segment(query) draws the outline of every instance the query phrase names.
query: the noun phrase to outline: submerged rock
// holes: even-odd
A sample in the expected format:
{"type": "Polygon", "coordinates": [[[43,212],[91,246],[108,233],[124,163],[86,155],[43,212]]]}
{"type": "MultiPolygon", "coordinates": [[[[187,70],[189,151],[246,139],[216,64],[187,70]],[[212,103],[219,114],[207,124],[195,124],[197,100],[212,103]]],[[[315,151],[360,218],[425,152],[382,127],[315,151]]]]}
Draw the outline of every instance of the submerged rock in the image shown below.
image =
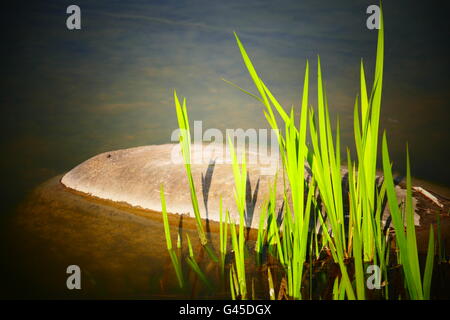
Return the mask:
{"type": "MultiPolygon", "coordinates": [[[[14,276],[10,282],[16,293],[15,298],[50,299],[72,298],[83,299],[97,298],[122,299],[190,299],[194,297],[204,299],[229,299],[229,291],[220,289],[212,296],[208,290],[194,285],[195,289],[180,292],[170,257],[167,250],[161,213],[138,209],[120,203],[94,198],[71,191],[60,183],[62,176],[56,176],[36,188],[21,205],[14,216],[14,224],[7,227],[10,257],[6,263],[12,265],[7,268],[14,276]],[[65,284],[67,279],[66,267],[73,264],[79,265],[82,270],[82,290],[68,290],[65,284]]],[[[430,224],[435,226],[435,239],[438,239],[436,219],[440,214],[440,228],[442,249],[450,253],[450,220],[449,216],[450,200],[439,198],[444,204],[443,208],[438,207],[421,194],[415,194],[418,210],[421,215],[421,226],[415,229],[419,253],[427,253],[430,224]]],[[[222,279],[218,278],[212,262],[202,249],[195,225],[195,220],[184,216],[170,215],[169,222],[173,241],[179,233],[183,253],[188,253],[187,237],[188,233],[197,260],[214,283],[216,288],[221,288],[222,279]]],[[[207,235],[214,249],[219,247],[218,223],[210,222],[207,235]]],[[[263,295],[268,293],[266,274],[255,272],[256,280],[256,291],[263,295]]],[[[257,235],[252,229],[249,234],[251,248],[257,235]]],[[[246,269],[252,271],[254,259],[250,258],[246,269]]],[[[427,190],[436,190],[430,185],[427,190]]],[[[250,255],[255,251],[249,250],[250,255]]]]}
{"type": "MultiPolygon", "coordinates": [[[[7,235],[9,251],[8,270],[14,275],[11,280],[14,291],[13,297],[19,299],[190,299],[193,291],[179,291],[176,275],[167,249],[161,213],[141,210],[103,200],[94,199],[70,191],[60,183],[61,176],[57,176],[36,187],[18,208],[13,220],[7,229],[7,235]],[[82,273],[82,290],[68,290],[66,286],[67,275],[66,270],[68,265],[79,265],[82,273]]],[[[179,231],[181,235],[182,252],[189,252],[186,238],[188,234],[199,264],[206,267],[212,262],[200,258],[201,246],[195,225],[188,219],[183,219],[179,216],[171,215],[169,219],[171,233],[174,238],[179,231]]],[[[217,249],[219,240],[216,224],[211,224],[211,233],[206,233],[213,246],[217,249]]],[[[220,299],[228,298],[230,294],[218,288],[213,298],[220,299]]],[[[209,298],[208,292],[200,288],[200,292],[195,291],[196,297],[209,298]]],[[[215,276],[208,273],[209,279],[216,281],[215,276]]]]}

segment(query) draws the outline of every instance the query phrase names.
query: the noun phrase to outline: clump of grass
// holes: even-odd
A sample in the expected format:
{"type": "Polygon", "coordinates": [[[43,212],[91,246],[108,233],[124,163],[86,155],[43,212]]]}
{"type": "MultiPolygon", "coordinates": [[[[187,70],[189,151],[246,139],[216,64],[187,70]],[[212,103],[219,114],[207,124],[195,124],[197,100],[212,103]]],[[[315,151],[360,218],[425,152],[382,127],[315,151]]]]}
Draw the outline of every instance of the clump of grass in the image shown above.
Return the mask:
{"type": "MultiPolygon", "coordinates": [[[[354,134],[357,158],[353,161],[347,147],[348,190],[344,189],[341,168],[341,153],[339,121],[336,122],[335,135],[332,128],[327,97],[322,75],[321,62],[319,56],[317,66],[317,111],[308,106],[309,86],[309,62],[306,63],[299,121],[295,120],[293,107],[288,114],[259,76],[238,36],[234,34],[243,60],[259,94],[253,94],[226,80],[230,84],[261,102],[264,106],[264,115],[277,136],[282,162],[282,172],[285,183],[282,192],[284,200],[282,225],[278,225],[277,198],[277,175],[262,206],[255,249],[258,265],[267,246],[269,254],[278,260],[284,271],[287,280],[286,290],[290,299],[302,299],[302,284],[305,262],[309,253],[310,275],[311,280],[313,259],[319,259],[321,250],[325,249],[339,266],[340,274],[335,280],[332,293],[333,299],[367,299],[364,267],[369,263],[378,265],[387,284],[390,251],[389,244],[389,231],[383,232],[381,217],[386,195],[392,217],[399,249],[398,261],[403,265],[406,288],[411,299],[429,299],[434,258],[434,233],[431,227],[428,251],[423,279],[420,272],[413,216],[409,155],[407,151],[406,234],[396,195],[385,135],[382,148],[384,177],[381,186],[377,181],[376,171],[377,165],[379,121],[380,117],[384,63],[384,25],[381,13],[381,24],[378,34],[375,74],[372,89],[368,96],[363,61],[360,65],[360,94],[356,98],[354,109],[354,134]],[[322,235],[318,234],[318,228],[309,233],[312,217],[315,224],[321,227],[322,235]],[[305,165],[309,165],[313,176],[308,178],[305,173],[305,165]],[[347,213],[344,209],[344,198],[348,196],[349,208],[347,213]],[[281,117],[283,132],[278,125],[277,116],[281,117]],[[308,125],[311,144],[307,144],[308,125]],[[353,265],[353,273],[348,270],[348,265],[353,265]]],[[[235,187],[234,192],[239,218],[239,227],[231,220],[228,208],[224,219],[222,204],[220,200],[220,274],[225,275],[225,259],[227,251],[227,229],[230,224],[231,248],[234,254],[234,260],[229,267],[229,285],[232,299],[248,299],[245,263],[246,240],[245,235],[246,192],[247,176],[244,149],[240,167],[233,143],[229,138],[235,187]]],[[[180,131],[180,141],[191,192],[191,197],[200,239],[213,260],[215,256],[209,248],[202,225],[190,165],[190,142],[189,127],[185,99],[181,105],[175,93],[175,101],[180,131]]],[[[190,265],[207,286],[206,278],[193,258],[192,249],[188,238],[190,265]]],[[[272,275],[268,267],[269,299],[275,299],[272,275]]],[[[169,253],[171,249],[170,235],[165,228],[169,253]]],[[[385,285],[384,298],[389,299],[388,285],[385,285]]],[[[252,279],[252,298],[256,296],[252,279]]]]}
{"type": "MultiPolygon", "coordinates": [[[[258,75],[245,49],[236,33],[235,37],[245,65],[256,87],[260,93],[260,97],[246,91],[232,84],[263,103],[265,107],[264,114],[271,127],[277,135],[284,167],[287,176],[292,199],[292,210],[293,220],[290,212],[284,220],[284,242],[280,240],[280,231],[276,222],[277,212],[275,212],[276,182],[271,190],[270,200],[267,207],[268,220],[267,229],[268,240],[270,245],[276,245],[280,262],[286,268],[288,275],[288,289],[294,298],[301,298],[301,286],[303,267],[306,258],[308,230],[310,217],[310,209],[304,210],[309,205],[304,196],[307,185],[305,178],[304,164],[308,156],[308,149],[306,145],[307,120],[308,116],[309,65],[307,61],[304,82],[301,114],[298,128],[295,122],[293,109],[287,114],[284,109],[258,75]],[[285,136],[280,132],[272,105],[285,123],[285,136]]],[[[262,242],[258,242],[258,251],[262,242]]],[[[291,210],[288,206],[286,210],[291,210]]]]}
{"type": "Polygon", "coordinates": [[[236,227],[234,223],[229,221],[231,225],[232,245],[234,253],[237,279],[240,297],[243,300],[247,299],[247,289],[245,267],[245,219],[246,197],[247,176],[245,148],[243,151],[240,168],[236,152],[230,136],[228,140],[229,141],[230,151],[232,158],[232,167],[235,184],[234,193],[239,216],[239,235],[236,234],[236,227]]]}
{"type": "Polygon", "coordinates": [[[204,230],[200,213],[197,195],[191,169],[191,143],[190,128],[186,104],[186,99],[183,99],[182,106],[174,90],[174,98],[180,133],[179,141],[184,162],[186,174],[188,179],[190,190],[190,194],[199,237],[202,244],[210,257],[217,262],[218,260],[212,249],[210,247],[204,230]]]}
{"type": "MultiPolygon", "coordinates": [[[[170,229],[166,207],[166,203],[165,198],[163,185],[161,183],[160,190],[160,197],[161,201],[162,209],[163,222],[166,240],[167,249],[173,265],[177,278],[180,288],[184,288],[184,279],[182,270],[182,266],[176,253],[173,248],[170,229]]],[[[189,255],[186,257],[186,261],[192,269],[206,286],[212,291],[213,287],[211,283],[203,272],[198,264],[195,259],[194,254],[189,235],[186,234],[188,246],[189,255]]],[[[178,232],[177,244],[177,248],[181,250],[181,244],[180,235],[178,232]]]]}
{"type": "Polygon", "coordinates": [[[337,124],[335,146],[332,137],[332,132],[328,109],[328,103],[323,86],[320,58],[318,60],[318,125],[317,127],[314,111],[310,111],[311,115],[310,120],[310,132],[313,149],[312,162],[312,175],[315,177],[321,198],[323,202],[326,213],[319,209],[319,217],[329,246],[334,259],[339,264],[342,275],[342,281],[349,299],[354,299],[355,295],[347,270],[344,259],[348,256],[346,248],[346,235],[344,225],[345,218],[343,208],[340,151],[339,122],[337,124]],[[328,234],[328,230],[324,217],[328,220],[331,226],[332,237],[328,234]]]}
{"type": "Polygon", "coordinates": [[[344,300],[345,298],[345,293],[346,293],[345,289],[343,285],[343,281],[339,281],[339,277],[336,277],[333,286],[333,293],[332,291],[333,296],[333,300],[344,300]]]}
{"type": "Polygon", "coordinates": [[[186,173],[188,180],[190,189],[191,201],[193,208],[194,214],[196,221],[197,228],[201,243],[205,245],[208,243],[201,219],[201,216],[199,210],[199,206],[194,183],[191,170],[191,143],[190,128],[188,116],[186,108],[186,99],[183,99],[183,103],[181,105],[177,96],[176,91],[174,91],[174,98],[176,110],[180,133],[179,141],[184,162],[186,173]]]}
{"type": "Polygon", "coordinates": [[[423,279],[421,277],[418,255],[416,238],[414,220],[414,210],[412,206],[411,178],[410,173],[410,165],[408,147],[406,151],[407,159],[407,189],[405,213],[406,215],[406,234],[404,228],[404,220],[399,208],[398,201],[394,188],[391,166],[387,144],[386,134],[384,132],[383,139],[383,167],[389,205],[395,230],[395,238],[400,251],[400,258],[406,281],[406,285],[410,298],[415,300],[430,299],[430,293],[432,274],[432,270],[434,262],[434,232],[432,226],[430,226],[429,241],[425,269],[423,279]]]}

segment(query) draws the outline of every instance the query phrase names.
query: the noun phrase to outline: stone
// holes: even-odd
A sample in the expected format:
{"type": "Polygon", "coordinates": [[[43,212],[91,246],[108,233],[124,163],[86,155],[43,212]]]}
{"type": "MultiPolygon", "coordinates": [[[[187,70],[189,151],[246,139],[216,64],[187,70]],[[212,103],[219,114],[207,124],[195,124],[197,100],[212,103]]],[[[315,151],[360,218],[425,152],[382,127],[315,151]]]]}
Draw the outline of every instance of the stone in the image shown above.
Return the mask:
{"type": "MultiPolygon", "coordinates": [[[[102,153],[87,160],[65,174],[61,180],[62,184],[68,188],[99,198],[128,204],[134,207],[161,212],[160,185],[164,185],[168,213],[187,215],[194,218],[188,181],[180,150],[179,144],[164,144],[138,147],[102,153]]],[[[206,145],[194,144],[191,151],[191,168],[199,204],[199,208],[202,219],[219,221],[219,202],[222,197],[224,211],[228,209],[236,224],[239,220],[234,195],[234,180],[229,150],[223,145],[215,144],[206,145]]],[[[246,223],[247,227],[258,228],[260,212],[263,204],[269,197],[270,188],[276,179],[277,191],[277,211],[283,206],[283,174],[280,169],[281,163],[278,154],[269,154],[264,150],[251,150],[247,154],[247,169],[248,173],[246,223]]],[[[399,199],[404,199],[405,195],[404,189],[396,188],[399,199]]],[[[390,212],[387,207],[382,217],[385,222],[390,212]]],[[[310,174],[309,167],[305,165],[305,175],[309,180],[310,174]]],[[[242,155],[243,148],[237,148],[238,160],[242,155]]],[[[419,215],[415,216],[415,223],[419,226],[419,215]]],[[[346,176],[347,170],[343,167],[341,175],[346,176]]]]}
{"type": "MultiPolygon", "coordinates": [[[[97,155],[87,160],[65,174],[61,180],[62,184],[69,188],[98,198],[127,203],[132,206],[161,212],[160,185],[164,185],[167,208],[168,213],[194,216],[187,176],[178,144],[164,144],[138,147],[108,152],[97,155]]],[[[202,218],[219,222],[219,201],[222,196],[224,210],[229,208],[231,217],[238,223],[238,215],[234,195],[234,181],[231,162],[225,155],[229,154],[223,145],[192,145],[191,168],[202,218]]],[[[259,221],[259,213],[264,200],[268,200],[269,188],[277,178],[277,190],[283,190],[282,179],[281,175],[276,176],[280,163],[277,156],[267,156],[262,153],[248,152],[247,157],[247,168],[248,172],[247,187],[247,208],[246,225],[253,228],[257,228],[259,221]]],[[[277,203],[280,208],[283,200],[280,192],[277,203]]],[[[242,154],[241,150],[237,149],[239,159],[242,154]]]]}

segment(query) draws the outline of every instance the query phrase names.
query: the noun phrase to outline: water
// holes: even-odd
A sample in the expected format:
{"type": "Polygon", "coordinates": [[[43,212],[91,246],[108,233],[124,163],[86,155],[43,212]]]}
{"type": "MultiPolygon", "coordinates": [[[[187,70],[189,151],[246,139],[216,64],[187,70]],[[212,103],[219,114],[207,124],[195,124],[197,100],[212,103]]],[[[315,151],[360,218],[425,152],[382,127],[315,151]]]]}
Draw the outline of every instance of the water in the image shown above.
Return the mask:
{"type": "MultiPolygon", "coordinates": [[[[172,96],[174,88],[188,99],[190,120],[203,120],[203,128],[267,128],[261,105],[221,80],[222,76],[250,90],[255,90],[244,68],[232,34],[233,29],[238,32],[262,76],[284,106],[298,105],[305,60],[309,59],[313,71],[317,52],[321,55],[332,117],[340,115],[343,144],[353,146],[352,116],[354,99],[358,86],[359,59],[364,58],[370,83],[375,52],[376,34],[364,28],[365,10],[372,1],[351,2],[308,2],[286,1],[282,4],[239,2],[217,5],[188,5],[177,2],[143,4],[136,2],[119,3],[79,1],[83,16],[81,31],[68,31],[65,27],[65,6],[48,1],[25,5],[19,1],[2,12],[1,26],[7,31],[2,46],[1,106],[0,145],[2,149],[0,164],[2,169],[0,229],[2,236],[13,234],[2,242],[2,266],[7,274],[14,275],[16,270],[27,268],[37,260],[45,261],[47,244],[28,237],[12,227],[11,222],[18,214],[18,208],[35,188],[49,179],[69,170],[79,163],[100,152],[149,144],[167,143],[177,125],[172,96]],[[42,254],[42,258],[27,259],[14,258],[17,242],[29,243],[31,249],[42,254]]],[[[449,110],[448,75],[449,68],[448,23],[443,10],[414,4],[408,0],[384,4],[386,23],[386,60],[381,125],[388,133],[391,156],[398,171],[405,171],[405,143],[409,142],[413,176],[450,188],[449,150],[446,146],[450,138],[448,127],[449,110]]],[[[32,294],[33,290],[25,286],[16,288],[16,296],[32,294]]],[[[8,296],[15,288],[13,280],[8,287],[2,294],[8,296]]],[[[43,264],[42,269],[61,270],[52,264],[43,264]]],[[[315,104],[315,85],[312,83],[312,103],[315,104]]],[[[33,272],[29,270],[21,274],[33,279],[33,272]]]]}

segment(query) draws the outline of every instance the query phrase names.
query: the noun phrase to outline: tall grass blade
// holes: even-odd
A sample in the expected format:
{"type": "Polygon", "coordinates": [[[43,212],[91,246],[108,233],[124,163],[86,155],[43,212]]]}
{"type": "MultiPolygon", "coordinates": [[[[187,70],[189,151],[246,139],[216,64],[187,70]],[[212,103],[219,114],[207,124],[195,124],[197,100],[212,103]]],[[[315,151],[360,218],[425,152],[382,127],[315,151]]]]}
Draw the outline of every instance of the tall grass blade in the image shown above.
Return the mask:
{"type": "Polygon", "coordinates": [[[432,276],[434,264],[434,258],[435,254],[434,249],[434,232],[432,224],[430,227],[427,255],[425,268],[423,280],[423,286],[424,294],[423,292],[424,299],[430,299],[431,284],[432,280],[432,276]]]}
{"type": "Polygon", "coordinates": [[[218,259],[210,247],[204,230],[200,212],[199,209],[198,199],[196,193],[195,186],[191,169],[191,141],[189,121],[187,110],[186,101],[184,98],[182,105],[181,105],[175,90],[174,93],[174,98],[177,116],[180,132],[180,136],[179,141],[184,162],[186,174],[188,179],[190,190],[191,201],[193,208],[197,229],[201,244],[204,246],[207,253],[213,261],[218,262],[218,259]]]}
{"type": "Polygon", "coordinates": [[[177,278],[180,288],[183,288],[184,284],[184,281],[182,272],[181,265],[175,252],[172,248],[172,243],[171,239],[170,228],[168,220],[168,215],[166,209],[166,204],[163,185],[161,183],[160,190],[160,194],[162,210],[163,222],[166,240],[167,249],[171,259],[177,278]]]}

